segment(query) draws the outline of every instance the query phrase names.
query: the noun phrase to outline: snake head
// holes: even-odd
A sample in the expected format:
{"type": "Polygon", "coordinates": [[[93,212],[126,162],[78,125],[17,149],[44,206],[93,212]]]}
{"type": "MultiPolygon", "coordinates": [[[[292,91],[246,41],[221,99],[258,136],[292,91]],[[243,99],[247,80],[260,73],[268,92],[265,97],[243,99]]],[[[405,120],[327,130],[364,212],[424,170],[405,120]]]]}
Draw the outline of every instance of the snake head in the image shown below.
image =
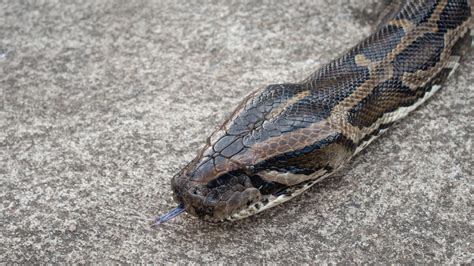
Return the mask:
{"type": "Polygon", "coordinates": [[[185,210],[192,215],[210,222],[220,222],[229,217],[234,213],[239,211],[261,200],[261,194],[258,189],[254,187],[249,176],[243,173],[225,173],[207,183],[204,183],[197,180],[193,180],[185,175],[179,175],[174,177],[172,181],[172,186],[175,200],[184,206],[185,210]]]}
{"type": "Polygon", "coordinates": [[[330,173],[347,159],[349,151],[342,135],[331,129],[323,119],[325,109],[317,98],[313,100],[311,93],[304,84],[282,84],[280,85],[271,85],[248,96],[237,108],[221,127],[216,130],[208,139],[206,144],[196,157],[174,177],[171,182],[175,200],[189,213],[202,219],[213,222],[238,219],[254,214],[283,202],[299,194],[317,179],[330,173]],[[300,107],[312,107],[309,111],[300,107]],[[318,110],[321,116],[315,115],[318,110]]]}

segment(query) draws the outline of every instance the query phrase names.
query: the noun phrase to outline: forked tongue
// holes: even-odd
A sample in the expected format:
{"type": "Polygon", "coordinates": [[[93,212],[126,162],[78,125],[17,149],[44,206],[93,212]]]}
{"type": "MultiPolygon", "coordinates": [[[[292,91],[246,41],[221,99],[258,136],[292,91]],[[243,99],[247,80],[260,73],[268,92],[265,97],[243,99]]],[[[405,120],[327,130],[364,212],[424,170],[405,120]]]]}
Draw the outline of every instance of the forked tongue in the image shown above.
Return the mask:
{"type": "Polygon", "coordinates": [[[183,204],[178,205],[178,206],[167,213],[161,216],[156,217],[153,221],[152,225],[151,225],[152,227],[161,225],[162,224],[174,218],[179,215],[185,211],[184,206],[183,204]]]}

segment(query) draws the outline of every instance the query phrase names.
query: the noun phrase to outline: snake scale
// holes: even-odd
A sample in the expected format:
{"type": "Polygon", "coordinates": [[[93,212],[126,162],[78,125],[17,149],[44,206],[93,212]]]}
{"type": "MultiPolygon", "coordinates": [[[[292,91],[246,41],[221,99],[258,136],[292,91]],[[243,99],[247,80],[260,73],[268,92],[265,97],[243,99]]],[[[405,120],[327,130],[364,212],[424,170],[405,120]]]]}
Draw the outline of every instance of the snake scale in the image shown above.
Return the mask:
{"type": "Polygon", "coordinates": [[[471,8],[468,0],[407,0],[391,2],[380,19],[380,24],[372,34],[334,60],[325,65],[301,82],[269,85],[253,92],[243,100],[225,122],[209,137],[205,146],[191,162],[172,178],[171,185],[178,208],[163,216],[155,219],[156,224],[166,221],[184,211],[209,222],[217,222],[244,218],[286,201],[300,194],[317,182],[332,174],[393,124],[423,103],[439,89],[444,81],[454,72],[462,58],[471,48],[472,38],[470,26],[471,8]]]}

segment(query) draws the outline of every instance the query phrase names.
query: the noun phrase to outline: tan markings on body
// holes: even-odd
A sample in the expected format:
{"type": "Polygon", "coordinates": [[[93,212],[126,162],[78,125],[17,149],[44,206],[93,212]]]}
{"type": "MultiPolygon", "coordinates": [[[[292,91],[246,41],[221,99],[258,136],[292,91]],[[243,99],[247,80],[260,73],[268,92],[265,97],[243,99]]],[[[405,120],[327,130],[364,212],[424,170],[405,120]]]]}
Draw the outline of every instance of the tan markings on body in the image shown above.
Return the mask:
{"type": "Polygon", "coordinates": [[[368,66],[373,62],[368,59],[362,54],[357,54],[355,57],[355,63],[359,66],[368,66]]]}
{"type": "Polygon", "coordinates": [[[457,28],[450,30],[448,30],[444,37],[445,46],[440,56],[440,60],[432,67],[426,70],[419,70],[413,73],[407,73],[403,74],[402,79],[402,84],[414,90],[416,90],[424,86],[438,73],[447,66],[450,61],[450,54],[449,52],[458,40],[460,36],[464,35],[467,32],[470,21],[466,20],[462,25],[457,28]]]}
{"type": "MultiPolygon", "coordinates": [[[[363,58],[359,55],[355,59],[359,64],[368,66],[370,74],[369,78],[362,84],[349,96],[344,99],[334,107],[328,120],[335,131],[341,132],[355,143],[357,143],[368,134],[379,127],[379,124],[374,124],[370,127],[360,128],[351,124],[347,121],[348,111],[358,103],[372,93],[375,87],[379,84],[388,80],[393,77],[393,67],[392,62],[397,56],[417,39],[427,33],[437,31],[437,23],[444,8],[447,4],[447,0],[438,4],[429,20],[425,23],[416,27],[412,27],[410,31],[405,32],[405,36],[401,38],[400,43],[381,60],[377,62],[368,64],[367,59],[363,58]]],[[[394,20],[388,23],[408,26],[407,22],[394,20]]]]}
{"type": "MultiPolygon", "coordinates": [[[[335,134],[340,133],[349,138],[356,143],[376,129],[385,122],[380,119],[369,127],[360,128],[352,125],[347,121],[347,111],[370,94],[377,85],[393,77],[393,67],[391,63],[396,56],[410,45],[418,38],[429,32],[435,32],[438,30],[436,25],[440,15],[447,3],[446,0],[439,3],[429,20],[425,23],[416,27],[407,21],[401,20],[390,21],[389,24],[402,26],[406,31],[399,44],[381,60],[373,63],[362,55],[356,55],[355,61],[360,66],[364,66],[369,67],[370,77],[351,94],[334,107],[329,117],[324,121],[313,124],[307,128],[303,128],[278,136],[270,138],[262,142],[257,143],[252,146],[243,153],[235,156],[231,159],[227,159],[221,164],[212,169],[208,169],[198,180],[204,183],[209,181],[223,173],[239,169],[243,166],[250,166],[279,154],[301,149],[309,145],[313,144],[315,140],[320,140],[335,134]]],[[[442,53],[447,53],[459,37],[455,38],[458,31],[462,31],[463,26],[453,30],[452,33],[446,34],[445,39],[449,44],[442,53]]],[[[288,101],[281,110],[300,99],[307,97],[304,91],[288,101]]],[[[241,105],[231,117],[224,125],[225,130],[231,121],[238,117],[238,113],[245,105],[241,105]]],[[[287,184],[293,183],[299,178],[287,176],[287,184]]],[[[256,91],[247,98],[243,103],[248,103],[249,97],[253,97],[258,91],[256,91]]],[[[271,115],[277,115],[277,111],[271,115]]]]}
{"type": "Polygon", "coordinates": [[[402,19],[398,20],[393,20],[388,22],[388,25],[390,25],[403,28],[404,31],[407,32],[411,32],[415,26],[411,21],[405,19],[402,19]]]}
{"type": "Polygon", "coordinates": [[[310,90],[304,90],[306,91],[302,91],[290,98],[285,102],[281,103],[280,105],[275,107],[266,117],[267,120],[271,120],[276,117],[280,114],[286,109],[299,101],[310,95],[310,90]]]}

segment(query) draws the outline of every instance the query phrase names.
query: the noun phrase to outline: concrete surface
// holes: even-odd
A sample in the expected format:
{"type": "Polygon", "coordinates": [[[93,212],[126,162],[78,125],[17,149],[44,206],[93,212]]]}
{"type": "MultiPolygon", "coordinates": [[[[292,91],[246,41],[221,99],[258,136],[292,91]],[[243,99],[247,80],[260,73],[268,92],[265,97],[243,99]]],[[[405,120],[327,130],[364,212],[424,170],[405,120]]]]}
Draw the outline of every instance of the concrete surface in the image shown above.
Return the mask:
{"type": "Polygon", "coordinates": [[[69,1],[7,1],[0,3],[0,262],[178,262],[249,263],[262,262],[295,263],[316,261],[335,262],[429,262],[458,263],[470,261],[474,253],[472,146],[473,128],[474,58],[472,53],[451,81],[431,100],[374,143],[338,175],[288,203],[251,218],[231,224],[211,225],[183,216],[156,230],[147,226],[148,219],[174,207],[168,181],[194,154],[206,137],[248,92],[265,84],[299,80],[368,34],[374,17],[371,1],[177,1],[83,1],[79,4],[64,3],[69,1]]]}

